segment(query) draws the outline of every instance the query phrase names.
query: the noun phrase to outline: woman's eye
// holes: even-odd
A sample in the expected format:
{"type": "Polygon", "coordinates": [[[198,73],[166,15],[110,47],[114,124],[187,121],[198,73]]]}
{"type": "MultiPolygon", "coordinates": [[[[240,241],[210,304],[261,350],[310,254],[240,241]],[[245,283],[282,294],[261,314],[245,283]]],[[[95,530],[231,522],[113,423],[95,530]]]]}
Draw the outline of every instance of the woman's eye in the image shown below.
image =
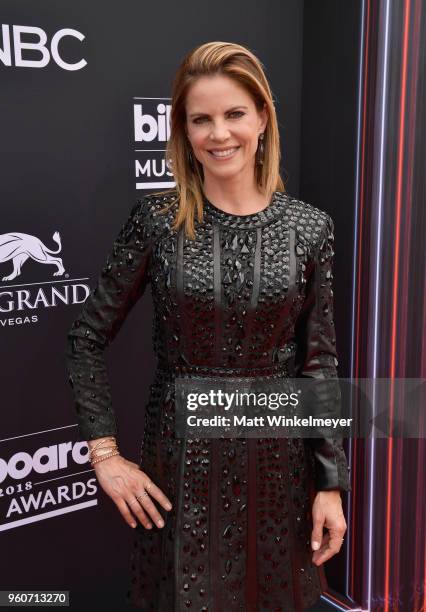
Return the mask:
{"type": "MultiPolygon", "coordinates": [[[[236,119],[237,118],[240,116],[243,116],[245,113],[241,111],[234,111],[230,113],[229,112],[229,116],[233,116],[237,115],[236,119]]],[[[207,117],[199,117],[194,119],[194,123],[200,123],[207,119],[207,117]]]]}

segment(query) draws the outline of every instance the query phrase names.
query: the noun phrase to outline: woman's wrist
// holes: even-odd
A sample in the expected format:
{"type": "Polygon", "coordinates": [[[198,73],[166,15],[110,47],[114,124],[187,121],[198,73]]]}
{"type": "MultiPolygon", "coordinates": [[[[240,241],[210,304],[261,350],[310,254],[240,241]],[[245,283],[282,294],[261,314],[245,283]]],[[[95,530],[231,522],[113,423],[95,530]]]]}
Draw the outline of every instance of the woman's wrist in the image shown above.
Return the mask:
{"type": "Polygon", "coordinates": [[[89,460],[92,466],[92,467],[98,463],[105,460],[109,458],[120,454],[116,440],[115,436],[107,436],[98,439],[89,441],[88,443],[89,447],[89,460]]]}
{"type": "Polygon", "coordinates": [[[91,461],[91,466],[93,467],[97,464],[106,460],[112,457],[120,455],[120,451],[116,450],[99,457],[97,457],[91,461]]]}

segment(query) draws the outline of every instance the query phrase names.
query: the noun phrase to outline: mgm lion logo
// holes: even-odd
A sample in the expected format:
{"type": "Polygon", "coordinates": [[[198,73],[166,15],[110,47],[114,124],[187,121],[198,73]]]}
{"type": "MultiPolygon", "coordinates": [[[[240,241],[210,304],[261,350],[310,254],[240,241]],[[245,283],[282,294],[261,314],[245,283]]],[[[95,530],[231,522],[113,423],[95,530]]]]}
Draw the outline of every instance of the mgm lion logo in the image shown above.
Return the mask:
{"type": "Polygon", "coordinates": [[[3,281],[13,280],[21,274],[21,268],[27,259],[31,258],[37,262],[43,264],[52,264],[57,266],[57,271],[52,274],[55,276],[62,276],[65,271],[61,258],[52,256],[59,253],[62,249],[60,234],[56,231],[53,235],[53,240],[58,244],[58,248],[55,252],[46,247],[41,240],[34,236],[23,233],[9,233],[0,235],[0,263],[13,260],[13,270],[10,275],[2,277],[3,281]]]}

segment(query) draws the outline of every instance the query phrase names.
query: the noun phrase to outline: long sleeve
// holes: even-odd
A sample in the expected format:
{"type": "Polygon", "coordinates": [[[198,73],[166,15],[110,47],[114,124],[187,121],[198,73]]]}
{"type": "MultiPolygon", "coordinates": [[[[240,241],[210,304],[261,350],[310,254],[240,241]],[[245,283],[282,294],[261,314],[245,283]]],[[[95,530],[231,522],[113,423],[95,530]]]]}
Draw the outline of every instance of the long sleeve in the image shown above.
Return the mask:
{"type": "MultiPolygon", "coordinates": [[[[338,378],[336,367],[338,363],[336,347],[336,340],[333,316],[333,304],[332,275],[334,236],[334,224],[331,216],[327,216],[318,242],[313,251],[313,255],[308,262],[307,271],[306,295],[301,312],[296,323],[296,338],[300,348],[299,360],[300,365],[297,369],[297,377],[312,377],[318,379],[338,378]]],[[[316,490],[351,490],[348,473],[347,459],[342,444],[342,437],[331,438],[307,438],[304,442],[311,447],[314,457],[316,477],[315,482],[316,490]]],[[[329,404],[334,410],[337,404],[340,412],[340,388],[337,396],[329,397],[329,404]]],[[[321,399],[322,406],[328,399],[322,392],[321,399]]],[[[330,388],[335,394],[336,386],[331,384],[330,388]]]]}
{"type": "Polygon", "coordinates": [[[73,390],[80,438],[86,440],[117,434],[116,416],[112,407],[110,387],[104,355],[105,350],[119,331],[126,317],[145,289],[148,279],[148,265],[153,243],[153,237],[149,230],[148,197],[137,201],[115,240],[95,286],[90,292],[80,313],[68,332],[65,355],[70,384],[73,390]]]}

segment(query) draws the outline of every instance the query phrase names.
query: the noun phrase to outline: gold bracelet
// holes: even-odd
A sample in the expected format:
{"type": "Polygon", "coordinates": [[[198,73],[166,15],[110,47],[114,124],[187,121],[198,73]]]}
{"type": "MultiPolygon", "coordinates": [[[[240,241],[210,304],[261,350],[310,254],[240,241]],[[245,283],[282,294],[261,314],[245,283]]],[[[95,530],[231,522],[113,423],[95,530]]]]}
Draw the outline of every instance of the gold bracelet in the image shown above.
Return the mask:
{"type": "Polygon", "coordinates": [[[112,436],[108,436],[101,440],[91,449],[89,447],[89,451],[91,452],[95,450],[103,444],[103,443],[108,442],[116,442],[116,438],[112,436]]]}
{"type": "Polygon", "coordinates": [[[92,450],[96,449],[99,446],[105,442],[114,441],[115,443],[116,439],[114,436],[107,436],[100,440],[96,446],[94,446],[92,450]]]}
{"type": "Polygon", "coordinates": [[[99,458],[93,461],[91,464],[92,467],[96,464],[105,460],[109,458],[120,454],[119,452],[115,452],[100,458],[99,458]]]}
{"type": "Polygon", "coordinates": [[[90,461],[94,461],[93,460],[106,455],[107,454],[111,453],[110,452],[118,450],[118,446],[114,446],[112,447],[107,448],[109,449],[105,449],[105,452],[98,451],[97,453],[90,456],[90,461]]]}
{"type": "Polygon", "coordinates": [[[92,456],[98,452],[102,452],[102,450],[114,448],[117,448],[117,444],[112,444],[108,445],[102,446],[101,447],[94,449],[88,453],[90,454],[88,455],[92,456]]]}
{"type": "Polygon", "coordinates": [[[109,448],[112,447],[108,445],[111,441],[115,447],[116,443],[115,439],[106,439],[97,444],[96,446],[91,449],[89,449],[89,458],[90,460],[96,450],[104,448],[109,448]],[[108,446],[103,446],[104,443],[108,444],[106,445],[108,446]]]}
{"type": "Polygon", "coordinates": [[[113,456],[121,454],[118,452],[120,451],[115,451],[111,453],[100,458],[98,458],[91,462],[91,465],[94,466],[95,464],[100,462],[104,460],[113,456]]]}
{"type": "Polygon", "coordinates": [[[91,463],[97,459],[100,459],[101,457],[105,457],[109,455],[113,452],[114,452],[118,451],[118,448],[113,448],[104,453],[99,453],[90,457],[90,463],[91,463]]]}

